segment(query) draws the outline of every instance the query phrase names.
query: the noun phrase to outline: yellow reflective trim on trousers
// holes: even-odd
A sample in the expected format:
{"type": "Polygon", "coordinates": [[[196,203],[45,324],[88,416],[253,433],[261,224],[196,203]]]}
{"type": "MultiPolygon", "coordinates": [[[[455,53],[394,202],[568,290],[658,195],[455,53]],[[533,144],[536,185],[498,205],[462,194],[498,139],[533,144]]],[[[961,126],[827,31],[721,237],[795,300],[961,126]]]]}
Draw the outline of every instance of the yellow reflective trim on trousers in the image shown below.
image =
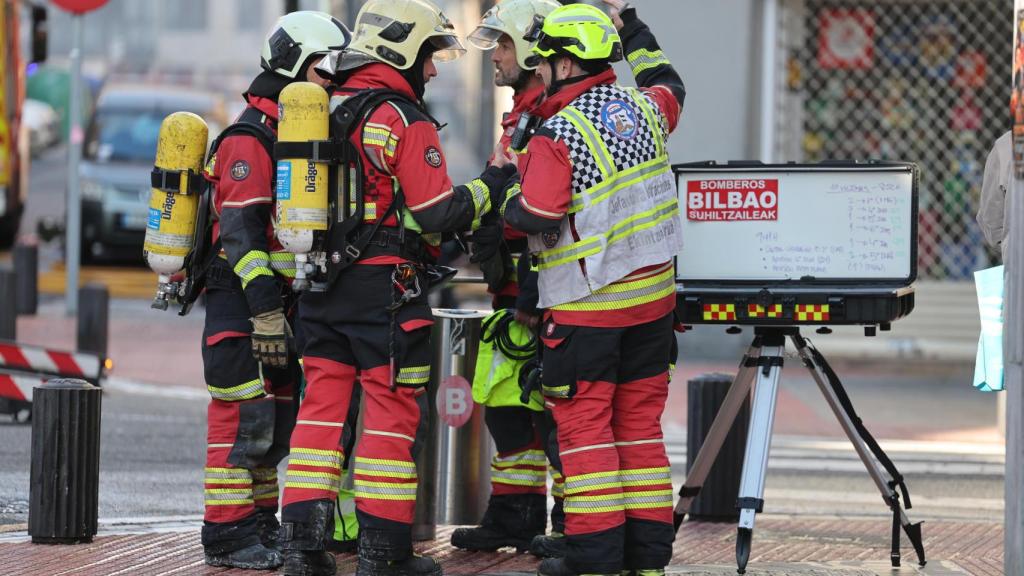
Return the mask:
{"type": "Polygon", "coordinates": [[[338,463],[333,464],[315,460],[292,458],[289,461],[289,466],[294,465],[299,465],[319,467],[325,467],[340,470],[341,468],[340,464],[338,463]]]}
{"type": "Polygon", "coordinates": [[[596,490],[614,488],[621,488],[618,471],[600,472],[574,476],[566,478],[564,484],[564,491],[565,495],[576,494],[596,490]]]}
{"type": "Polygon", "coordinates": [[[647,121],[651,133],[655,140],[656,148],[656,156],[659,157],[665,156],[664,147],[664,141],[661,135],[661,124],[646,97],[638,90],[630,87],[627,91],[635,102],[641,109],[647,121]]]}
{"type": "Polygon", "coordinates": [[[591,496],[566,496],[564,500],[564,508],[566,513],[597,513],[619,511],[624,510],[623,495],[620,493],[591,496]]]}
{"type": "Polygon", "coordinates": [[[372,492],[368,492],[356,489],[354,493],[357,498],[380,500],[399,501],[416,501],[416,495],[379,494],[372,492]]]}
{"type": "Polygon", "coordinates": [[[286,473],[286,477],[309,478],[323,478],[335,480],[340,480],[340,473],[320,471],[294,470],[290,469],[286,473]]]}
{"type": "Polygon", "coordinates": [[[358,467],[359,464],[382,466],[386,466],[415,471],[415,463],[410,461],[387,459],[379,459],[359,457],[355,457],[355,463],[358,467]]]}
{"type": "Polygon", "coordinates": [[[403,384],[425,384],[429,382],[430,372],[430,365],[424,366],[413,366],[401,368],[396,378],[396,382],[403,384]]]}
{"type": "Polygon", "coordinates": [[[589,296],[573,302],[551,307],[555,310],[578,311],[592,311],[615,310],[637,306],[660,300],[676,292],[674,270],[670,269],[653,277],[654,282],[649,283],[645,280],[643,285],[628,283],[621,285],[610,285],[600,289],[589,296]]]}
{"type": "Polygon", "coordinates": [[[410,490],[414,492],[417,486],[415,483],[393,482],[383,482],[363,480],[356,478],[354,484],[359,487],[374,488],[381,488],[394,489],[400,491],[403,493],[410,490]]]}
{"type": "Polygon", "coordinates": [[[574,107],[568,106],[558,114],[575,126],[582,136],[604,179],[610,178],[614,171],[614,164],[611,154],[600,135],[600,133],[586,117],[583,113],[574,107]]]}
{"type": "Polygon", "coordinates": [[[575,214],[584,208],[584,198],[589,198],[589,205],[593,206],[608,199],[614,194],[625,188],[635,185],[645,180],[658,176],[671,170],[667,156],[659,156],[649,161],[619,172],[590,188],[579,195],[574,195],[570,201],[568,213],[575,214]]]}
{"type": "Polygon", "coordinates": [[[669,467],[660,467],[658,468],[649,468],[625,470],[620,470],[620,480],[624,487],[631,486],[641,486],[671,483],[671,471],[669,467]]]}
{"type": "Polygon", "coordinates": [[[253,484],[251,479],[243,479],[217,478],[207,477],[203,479],[205,484],[210,484],[214,485],[219,484],[226,484],[235,485],[240,484],[249,485],[253,484]]]}
{"type": "Polygon", "coordinates": [[[227,388],[223,388],[210,385],[207,386],[209,392],[214,399],[226,401],[240,401],[255,398],[264,395],[264,389],[261,379],[255,379],[239,385],[227,388]]]}
{"type": "Polygon", "coordinates": [[[341,452],[337,450],[328,450],[297,447],[293,447],[289,450],[291,454],[301,454],[313,456],[323,456],[336,458],[340,458],[341,452]]]}
{"type": "Polygon", "coordinates": [[[226,479],[233,478],[241,480],[248,480],[251,478],[251,474],[249,470],[244,468],[231,468],[209,467],[204,467],[204,473],[207,478],[221,478],[226,479]]]}
{"type": "Polygon", "coordinates": [[[668,490],[637,492],[629,492],[623,493],[623,502],[626,509],[644,509],[668,507],[673,507],[673,490],[669,489],[668,490]]]}
{"type": "Polygon", "coordinates": [[[258,250],[252,250],[246,254],[235,264],[234,269],[235,274],[239,277],[244,288],[253,280],[260,275],[273,276],[273,272],[270,268],[270,256],[267,252],[258,250]]]}

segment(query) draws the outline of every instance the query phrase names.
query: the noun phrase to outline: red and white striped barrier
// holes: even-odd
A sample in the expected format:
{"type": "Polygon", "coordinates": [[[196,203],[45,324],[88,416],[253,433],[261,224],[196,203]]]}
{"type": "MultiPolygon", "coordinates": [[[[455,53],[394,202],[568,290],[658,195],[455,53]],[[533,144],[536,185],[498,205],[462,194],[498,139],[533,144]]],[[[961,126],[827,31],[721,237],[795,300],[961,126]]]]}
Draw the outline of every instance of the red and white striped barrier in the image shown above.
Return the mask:
{"type": "Polygon", "coordinates": [[[46,382],[46,378],[38,376],[9,374],[0,373],[0,398],[26,402],[31,402],[33,388],[46,382]]]}
{"type": "Polygon", "coordinates": [[[51,350],[42,347],[25,345],[8,341],[0,341],[0,371],[14,371],[51,377],[80,378],[97,385],[102,374],[103,363],[98,355],[87,353],[75,353],[51,350]]]}

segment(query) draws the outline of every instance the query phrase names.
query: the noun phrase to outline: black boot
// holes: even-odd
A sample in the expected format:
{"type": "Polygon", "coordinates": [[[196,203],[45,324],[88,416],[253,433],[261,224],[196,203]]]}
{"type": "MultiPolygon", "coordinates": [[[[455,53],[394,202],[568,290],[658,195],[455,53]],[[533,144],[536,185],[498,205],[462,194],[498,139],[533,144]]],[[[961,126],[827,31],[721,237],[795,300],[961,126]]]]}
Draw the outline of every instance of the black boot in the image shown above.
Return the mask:
{"type": "Polygon", "coordinates": [[[431,557],[414,554],[401,561],[373,560],[360,555],[355,576],[443,576],[442,566],[431,557]]]}
{"type": "Polygon", "coordinates": [[[205,556],[205,563],[210,566],[227,567],[255,570],[268,570],[275,569],[281,566],[283,561],[281,553],[276,550],[265,547],[261,544],[254,544],[247,547],[229,552],[213,553],[206,551],[205,556]]]}
{"type": "Polygon", "coordinates": [[[258,508],[256,518],[256,531],[261,543],[268,548],[278,549],[278,541],[280,528],[280,524],[276,516],[276,510],[268,508],[262,509],[258,508]]]}
{"type": "Polygon", "coordinates": [[[360,527],[356,576],[443,576],[442,568],[433,558],[414,554],[412,549],[411,532],[407,534],[405,530],[374,529],[365,525],[361,520],[360,527]]]}
{"type": "Polygon", "coordinates": [[[455,547],[467,550],[480,551],[494,551],[503,547],[515,547],[518,552],[524,552],[528,549],[533,538],[544,533],[546,521],[546,499],[545,495],[530,494],[518,495],[491,496],[488,506],[480,526],[472,528],[459,528],[452,533],[451,544],[455,547]]]}
{"type": "MultiPolygon", "coordinates": [[[[564,558],[549,558],[542,561],[538,567],[537,576],[578,576],[579,573],[567,566],[564,558]]],[[[602,576],[620,576],[619,572],[611,575],[599,575],[602,576]]],[[[595,574],[594,575],[588,574],[588,576],[600,576],[595,574]]]]}
{"type": "Polygon", "coordinates": [[[245,569],[274,569],[282,564],[282,556],[278,551],[264,547],[261,543],[257,533],[257,515],[253,514],[238,522],[222,523],[204,522],[201,540],[204,548],[205,560],[208,565],[240,568],[245,569]]]}
{"type": "Polygon", "coordinates": [[[304,522],[282,522],[279,541],[284,554],[284,564],[282,573],[287,576],[334,576],[336,572],[336,563],[334,557],[324,550],[324,542],[331,529],[333,518],[333,503],[329,501],[317,501],[294,505],[297,509],[289,509],[288,517],[294,517],[293,513],[297,513],[300,506],[305,517],[304,522]]]}
{"type": "Polygon", "coordinates": [[[551,535],[539,535],[534,537],[530,545],[530,553],[541,558],[561,558],[565,556],[565,535],[559,532],[552,531],[551,535]]]}

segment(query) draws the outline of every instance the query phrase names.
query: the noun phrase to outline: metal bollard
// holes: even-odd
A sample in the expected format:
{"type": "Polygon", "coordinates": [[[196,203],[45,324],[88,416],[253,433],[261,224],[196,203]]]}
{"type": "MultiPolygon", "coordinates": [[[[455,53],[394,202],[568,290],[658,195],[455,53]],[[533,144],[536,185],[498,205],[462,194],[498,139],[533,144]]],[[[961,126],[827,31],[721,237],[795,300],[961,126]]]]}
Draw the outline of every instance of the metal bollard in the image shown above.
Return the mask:
{"type": "MultiPolygon", "coordinates": [[[[483,407],[476,405],[467,389],[455,397],[437,398],[436,402],[442,405],[438,412],[447,413],[449,418],[460,420],[462,425],[455,428],[439,420],[436,438],[438,450],[437,495],[437,521],[446,524],[478,524],[482,518],[489,496],[489,476],[493,447],[486,430],[483,407]],[[460,416],[451,414],[453,408],[466,410],[460,416]]],[[[488,312],[468,310],[434,310],[435,325],[439,334],[435,346],[435,369],[431,373],[437,389],[445,393],[453,381],[461,377],[471,383],[475,366],[481,322],[488,312]]]]}
{"type": "Polygon", "coordinates": [[[55,379],[33,389],[32,438],[30,476],[30,501],[28,531],[34,543],[52,544],[90,542],[97,531],[101,402],[101,389],[82,380],[72,379],[55,379]]]}
{"type": "MultiPolygon", "coordinates": [[[[711,521],[736,521],[739,516],[736,503],[742,471],[750,414],[750,399],[746,398],[698,495],[691,505],[690,518],[711,521]]],[[[687,460],[688,473],[721,406],[734,378],[727,374],[704,374],[688,381],[687,460]]]]}
{"type": "Polygon", "coordinates": [[[13,251],[13,259],[15,275],[17,280],[16,292],[17,306],[17,315],[36,315],[38,306],[38,246],[34,244],[17,244],[13,251]]]}
{"type": "Polygon", "coordinates": [[[108,346],[109,308],[109,293],[106,285],[89,283],[79,289],[78,302],[76,350],[82,352],[91,352],[98,355],[102,364],[107,357],[108,346]]]}
{"type": "Polygon", "coordinates": [[[8,267],[0,267],[0,339],[12,340],[16,340],[17,316],[16,287],[16,276],[13,270],[8,267]]]}

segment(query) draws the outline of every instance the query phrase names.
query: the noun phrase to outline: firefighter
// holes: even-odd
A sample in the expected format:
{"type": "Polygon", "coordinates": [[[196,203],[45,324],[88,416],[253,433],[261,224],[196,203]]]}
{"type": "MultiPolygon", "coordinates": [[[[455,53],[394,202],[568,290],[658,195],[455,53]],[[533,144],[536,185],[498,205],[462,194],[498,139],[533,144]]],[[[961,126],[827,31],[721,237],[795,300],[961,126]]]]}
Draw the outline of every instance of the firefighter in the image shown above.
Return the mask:
{"type": "Polygon", "coordinates": [[[291,395],[298,375],[296,356],[288,351],[291,330],[287,314],[292,300],[288,286],[295,273],[293,256],[283,250],[275,238],[271,219],[274,209],[274,163],[271,155],[278,113],[277,96],[292,81],[327,83],[313,68],[328,52],[346,46],[351,33],[328,13],[301,11],[281,17],[269,34],[261,53],[262,72],[254,79],[244,96],[248,106],[225,132],[204,171],[213,186],[213,247],[221,252],[207,271],[207,309],[202,345],[205,379],[212,398],[208,410],[208,440],[205,473],[205,513],[202,537],[207,565],[266,570],[280,566],[284,558],[276,548],[278,495],[277,464],[286,455],[294,414],[291,395]]]}
{"type": "MultiPolygon", "coordinates": [[[[474,382],[474,397],[481,398],[481,387],[486,387],[485,422],[498,450],[491,464],[491,495],[480,527],[455,529],[450,539],[453,546],[469,550],[494,550],[503,547],[529,548],[533,537],[544,534],[546,523],[546,457],[542,447],[546,432],[544,424],[543,404],[535,400],[523,405],[518,374],[525,362],[506,357],[500,361],[510,366],[496,369],[489,358],[478,358],[478,370],[484,363],[488,369],[480,371],[474,382]]],[[[494,85],[513,88],[513,108],[502,120],[502,132],[498,145],[498,154],[508,151],[514,142],[521,149],[530,129],[534,127],[535,109],[543,98],[545,86],[534,71],[537,63],[531,60],[530,43],[523,38],[536,17],[542,18],[561,5],[553,0],[506,0],[488,10],[468,40],[481,50],[492,50],[491,60],[495,67],[494,85]]],[[[539,321],[535,301],[525,292],[520,299],[519,284],[510,273],[515,262],[511,254],[525,251],[525,235],[502,226],[499,218],[474,231],[472,262],[479,262],[489,285],[494,287],[493,304],[495,310],[512,309],[518,326],[511,325],[506,312],[496,312],[493,320],[485,321],[493,330],[519,334],[535,329],[539,321]]],[[[556,505],[552,513],[552,533],[557,536],[563,531],[558,476],[555,471],[556,505]]],[[[481,346],[482,355],[497,354],[492,346],[481,346]]],[[[529,270],[526,266],[522,277],[529,285],[529,270]]],[[[495,342],[509,339],[489,334],[495,342]]]]}
{"type": "Polygon", "coordinates": [[[501,211],[509,226],[528,233],[532,262],[539,271],[540,306],[547,310],[540,332],[543,345],[543,390],[557,423],[561,465],[565,480],[565,557],[543,560],[537,573],[548,576],[580,574],[662,574],[670,559],[673,538],[671,477],[659,423],[668,394],[668,358],[673,344],[672,313],[675,303],[673,258],[681,248],[679,207],[666,149],[669,134],[677,125],[685,93],[683,85],[648,28],[622,0],[605,0],[612,17],[590,5],[574,4],[560,7],[532,29],[533,52],[545,60],[537,68],[548,90],[540,113],[548,119],[529,142],[528,153],[519,161],[523,181],[511,185],[501,211]],[[641,89],[618,87],[610,64],[625,56],[641,89]]]}
{"type": "Polygon", "coordinates": [[[417,479],[414,456],[428,420],[426,391],[432,353],[429,340],[432,317],[426,298],[442,232],[468,230],[503,199],[504,185],[515,169],[491,167],[467,185],[451,185],[436,126],[421,104],[426,85],[438,73],[434,62],[450,60],[465,52],[449,19],[429,0],[368,0],[358,14],[353,41],[332,70],[340,84],[331,98],[332,139],[344,133],[358,154],[361,173],[350,190],[363,192],[362,198],[344,197],[344,203],[364,206],[360,218],[333,222],[325,241],[327,269],[321,290],[303,294],[298,312],[306,340],[303,355],[307,388],[293,435],[285,485],[281,528],[285,575],[334,575],[335,559],[324,550],[323,539],[330,525],[343,456],[339,447],[352,387],[357,377],[363,389],[363,432],[352,463],[359,530],[357,574],[361,576],[441,575],[441,567],[434,559],[413,554],[412,531],[417,479]],[[355,129],[347,132],[348,118],[355,118],[355,129]],[[374,106],[366,103],[379,96],[385,99],[374,106]]]}

